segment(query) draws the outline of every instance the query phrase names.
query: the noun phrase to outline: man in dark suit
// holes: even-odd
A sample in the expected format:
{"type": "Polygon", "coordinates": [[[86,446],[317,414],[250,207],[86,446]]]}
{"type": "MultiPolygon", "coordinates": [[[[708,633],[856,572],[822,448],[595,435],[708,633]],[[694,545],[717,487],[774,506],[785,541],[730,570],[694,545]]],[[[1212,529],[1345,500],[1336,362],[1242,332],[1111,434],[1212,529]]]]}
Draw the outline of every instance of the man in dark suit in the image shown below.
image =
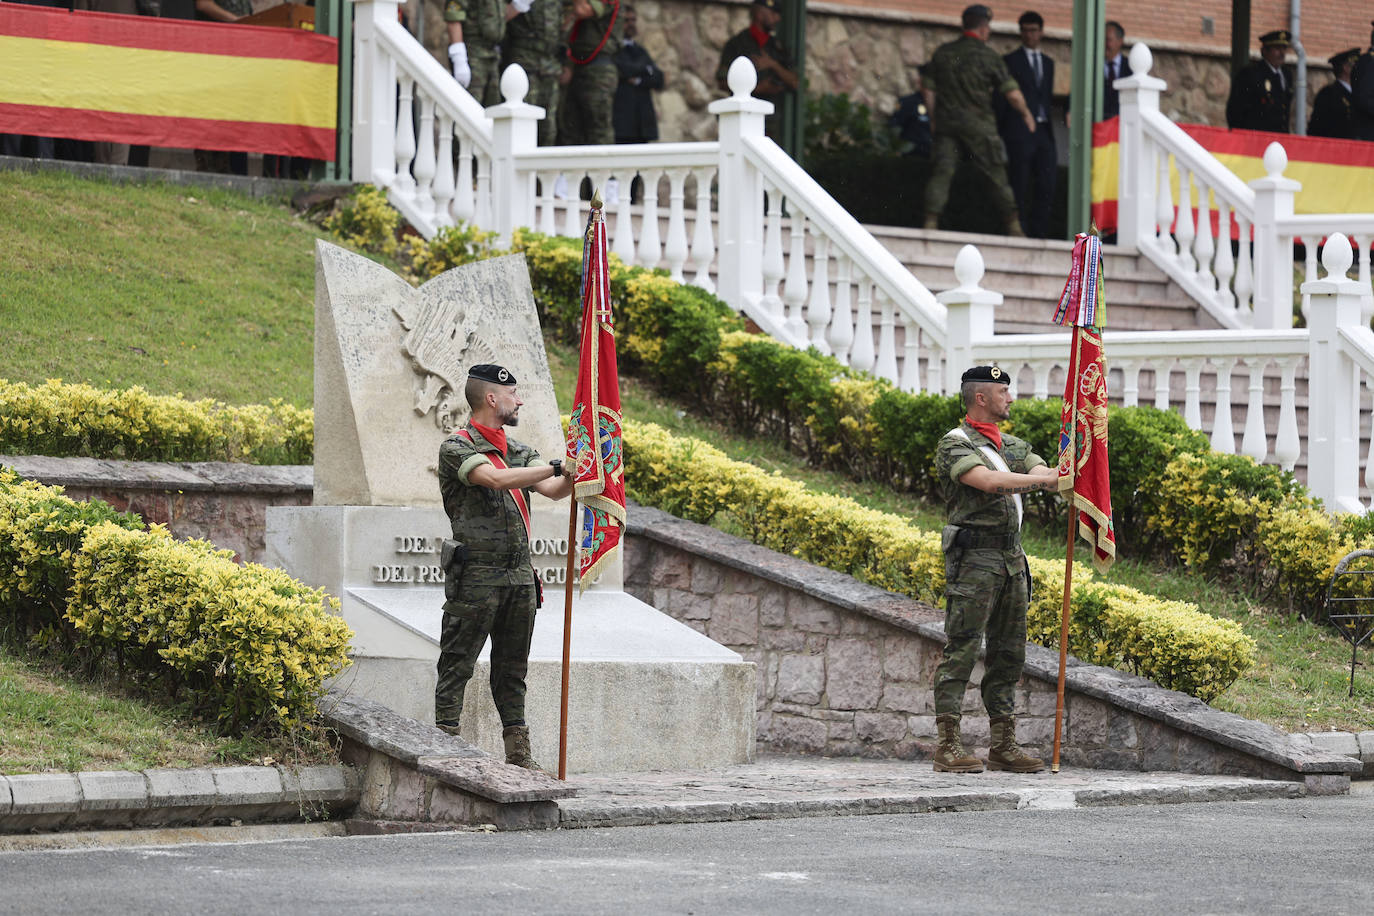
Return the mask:
{"type": "Polygon", "coordinates": [[[1234,79],[1226,110],[1227,121],[1230,128],[1283,133],[1290,133],[1290,110],[1293,91],[1291,78],[1283,71],[1282,64],[1291,43],[1291,33],[1281,29],[1261,35],[1261,60],[1253,62],[1240,71],[1234,79]]]}
{"type": "Polygon", "coordinates": [[[1008,69],[1015,79],[1036,122],[1036,129],[1033,133],[1008,105],[999,106],[999,130],[1008,152],[1008,173],[1026,236],[1038,238],[1048,237],[1049,221],[1056,183],[1058,162],[1053,131],[1049,119],[1054,82],[1054,61],[1039,51],[1043,33],[1043,18],[1037,12],[1027,11],[1018,19],[1023,46],[1003,57],[1008,69]]]}
{"type": "Polygon", "coordinates": [[[614,99],[613,118],[616,143],[635,143],[656,141],[659,135],[655,111],[651,92],[664,88],[664,76],[647,51],[637,43],[637,14],[634,6],[624,6],[623,13],[625,26],[624,39],[620,50],[614,55],[614,62],[619,72],[619,81],[614,99]]]}
{"type": "Polygon", "coordinates": [[[1316,94],[1307,132],[1309,136],[1348,139],[1353,138],[1351,73],[1361,53],[1361,48],[1355,47],[1339,53],[1329,58],[1335,79],[1316,94]]]}
{"type": "Polygon", "coordinates": [[[1351,77],[1352,105],[1352,130],[1354,139],[1374,141],[1374,31],[1371,31],[1369,50],[1359,57],[1353,68],[1351,77]]]}
{"type": "Polygon", "coordinates": [[[1113,85],[1113,80],[1133,75],[1128,59],[1122,52],[1124,44],[1124,27],[1116,21],[1108,21],[1105,26],[1104,43],[1103,90],[1103,103],[1102,118],[1106,120],[1119,115],[1119,92],[1113,85]]]}

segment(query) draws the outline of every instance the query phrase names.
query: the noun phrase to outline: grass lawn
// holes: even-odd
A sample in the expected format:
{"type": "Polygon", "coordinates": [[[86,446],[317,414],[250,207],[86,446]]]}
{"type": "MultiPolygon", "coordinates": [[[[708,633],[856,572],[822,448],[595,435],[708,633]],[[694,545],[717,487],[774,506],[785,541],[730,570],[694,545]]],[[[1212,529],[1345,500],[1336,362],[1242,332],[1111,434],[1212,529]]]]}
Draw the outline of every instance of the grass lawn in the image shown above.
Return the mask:
{"type": "MultiPolygon", "coordinates": [[[[0,173],[0,311],[12,330],[0,342],[0,376],[35,383],[52,376],[109,387],[143,386],[156,393],[209,396],[240,405],[277,397],[304,406],[312,402],[313,242],[319,232],[280,203],[260,202],[230,193],[156,185],[114,185],[57,174],[0,173]]],[[[290,751],[237,746],[136,702],[111,699],[118,691],[87,690],[53,672],[0,655],[0,772],[53,768],[125,768],[246,760],[290,751]],[[108,700],[122,722],[100,733],[96,708],[108,700]],[[57,713],[67,705],[81,709],[73,720],[57,713]],[[185,733],[173,741],[161,732],[185,733]]],[[[1262,606],[1196,575],[1122,560],[1108,578],[1156,595],[1197,602],[1207,612],[1238,621],[1258,643],[1260,662],[1213,705],[1292,730],[1374,730],[1374,677],[1361,665],[1353,699],[1347,697],[1350,649],[1335,633],[1262,606]]],[[[707,440],[734,457],[932,528],[944,524],[943,509],[885,487],[808,467],[774,440],[745,437],[710,420],[708,406],[679,403],[627,377],[621,391],[626,415],[707,440]]],[[[554,343],[548,350],[560,406],[570,407],[577,355],[554,343]]],[[[1063,535],[1027,528],[1027,546],[1040,556],[1063,556],[1063,535]]]]}

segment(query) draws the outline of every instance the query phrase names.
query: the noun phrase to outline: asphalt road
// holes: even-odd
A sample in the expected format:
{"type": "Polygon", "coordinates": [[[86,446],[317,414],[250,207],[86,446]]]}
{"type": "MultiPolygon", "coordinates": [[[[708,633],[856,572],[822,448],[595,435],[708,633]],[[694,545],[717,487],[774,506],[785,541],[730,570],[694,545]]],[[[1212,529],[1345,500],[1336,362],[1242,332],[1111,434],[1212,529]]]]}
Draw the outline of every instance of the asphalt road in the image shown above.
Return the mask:
{"type": "Polygon", "coordinates": [[[1368,913],[1374,910],[1374,791],[1362,787],[1349,797],[1119,808],[851,817],[514,833],[457,833],[84,850],[0,852],[0,913],[184,914],[189,913],[780,913],[1102,913],[1368,913]]]}

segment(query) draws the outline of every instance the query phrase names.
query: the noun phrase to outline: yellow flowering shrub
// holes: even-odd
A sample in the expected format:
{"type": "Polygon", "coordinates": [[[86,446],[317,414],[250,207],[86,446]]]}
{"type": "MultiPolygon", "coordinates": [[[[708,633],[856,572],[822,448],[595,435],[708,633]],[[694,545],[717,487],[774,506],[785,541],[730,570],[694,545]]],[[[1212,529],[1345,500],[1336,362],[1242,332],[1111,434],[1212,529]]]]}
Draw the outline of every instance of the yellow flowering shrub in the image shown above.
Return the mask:
{"type": "MultiPolygon", "coordinates": [[[[627,489],[634,500],[704,523],[726,512],[753,542],[852,575],[871,584],[939,605],[944,599],[944,560],[938,533],[917,529],[903,518],[862,507],[847,498],[813,493],[800,483],[732,459],[703,441],[672,435],[658,425],[624,422],[627,489]]],[[[1165,686],[1207,699],[1216,696],[1254,663],[1255,645],[1235,623],[1214,618],[1189,604],[1162,600],[1126,587],[1094,583],[1090,570],[1076,568],[1071,604],[1070,650],[1085,661],[1121,668],[1149,677],[1165,686]]],[[[1062,564],[1030,557],[1033,597],[1028,617],[1028,638],[1043,645],[1058,646],[1064,580],[1062,564]]]]}
{"type": "Polygon", "coordinates": [[[274,400],[268,405],[231,406],[209,399],[192,401],[176,396],[153,395],[140,387],[111,390],[53,379],[37,386],[0,379],[0,452],[158,461],[235,461],[266,464],[309,464],[313,450],[313,411],[274,400]]]}

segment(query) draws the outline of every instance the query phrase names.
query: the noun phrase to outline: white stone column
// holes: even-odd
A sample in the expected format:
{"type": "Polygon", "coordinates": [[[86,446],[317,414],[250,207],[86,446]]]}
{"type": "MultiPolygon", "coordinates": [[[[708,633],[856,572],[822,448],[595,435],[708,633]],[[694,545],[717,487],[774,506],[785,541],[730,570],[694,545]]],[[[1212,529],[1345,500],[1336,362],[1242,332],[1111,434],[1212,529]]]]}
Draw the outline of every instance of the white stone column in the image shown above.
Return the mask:
{"type": "Polygon", "coordinates": [[[733,95],[711,103],[707,109],[717,116],[719,141],[718,204],[719,251],[717,269],[717,295],[734,308],[741,309],[747,304],[757,304],[762,296],[763,226],[763,192],[761,175],[748,163],[743,146],[745,138],[764,137],[764,116],[773,112],[773,104],[754,98],[750,95],[757,82],[757,74],[753,65],[746,57],[736,58],[729,69],[726,81],[733,95]]]}
{"type": "Polygon", "coordinates": [[[1120,103],[1119,137],[1118,242],[1121,246],[1134,249],[1144,240],[1155,238],[1156,176],[1143,128],[1145,113],[1158,112],[1160,93],[1168,86],[1165,81],[1149,75],[1153,61],[1152,54],[1146,44],[1138,42],[1132,48],[1129,55],[1132,75],[1116,82],[1120,103]]]}
{"type": "Polygon", "coordinates": [[[1295,193],[1302,188],[1299,182],[1282,176],[1289,160],[1284,149],[1277,141],[1267,147],[1263,160],[1267,175],[1248,184],[1255,192],[1254,245],[1254,290],[1253,297],[1254,328],[1259,329],[1292,329],[1292,241],[1279,234],[1278,223],[1293,215],[1295,193]]]}
{"type": "Polygon", "coordinates": [[[1353,261],[1352,249],[1346,236],[1337,233],[1329,236],[1321,256],[1326,278],[1302,284],[1301,292],[1312,298],[1309,324],[1308,489],[1334,511],[1362,513],[1364,509],[1358,497],[1359,477],[1359,410],[1361,390],[1361,369],[1343,348],[1340,330],[1361,328],[1361,301],[1364,291],[1359,283],[1345,277],[1353,261]]]}
{"type": "Polygon", "coordinates": [[[991,340],[994,333],[995,308],[1003,303],[1003,294],[981,288],[980,283],[985,271],[984,262],[978,250],[972,245],[964,245],[955,258],[955,273],[959,286],[937,294],[937,300],[947,307],[947,343],[943,392],[951,394],[959,392],[962,373],[975,363],[976,344],[991,340]]]}
{"type": "Polygon", "coordinates": [[[534,224],[534,203],[528,181],[520,180],[515,159],[517,153],[532,152],[536,149],[538,121],[545,117],[544,109],[523,102],[529,87],[528,76],[518,64],[511,64],[502,74],[500,88],[505,101],[486,110],[492,121],[493,155],[491,165],[491,191],[493,216],[498,246],[509,246],[515,228],[534,224]]]}

